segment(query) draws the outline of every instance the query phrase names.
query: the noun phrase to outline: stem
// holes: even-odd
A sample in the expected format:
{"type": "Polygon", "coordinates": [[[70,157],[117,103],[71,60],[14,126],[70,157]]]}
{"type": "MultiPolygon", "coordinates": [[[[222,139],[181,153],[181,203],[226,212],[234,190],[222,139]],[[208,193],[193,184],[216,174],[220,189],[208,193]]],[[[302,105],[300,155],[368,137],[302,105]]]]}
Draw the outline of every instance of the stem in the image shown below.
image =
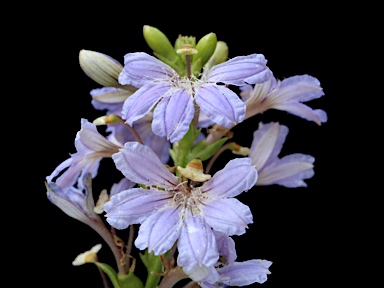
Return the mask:
{"type": "Polygon", "coordinates": [[[143,142],[141,138],[135,129],[131,126],[125,123],[125,126],[128,127],[128,128],[134,135],[137,141],[138,142],[142,144],[143,144],[143,142]]]}
{"type": "Polygon", "coordinates": [[[91,228],[93,228],[103,239],[108,245],[110,248],[115,258],[119,273],[124,274],[126,274],[126,270],[124,266],[122,265],[121,264],[121,254],[120,250],[116,245],[113,236],[109,230],[105,227],[104,223],[100,220],[97,222],[92,222],[91,228]]]}
{"type": "Polygon", "coordinates": [[[207,165],[204,173],[207,174],[209,174],[209,172],[212,166],[215,161],[219,156],[219,155],[227,149],[229,145],[232,145],[232,142],[231,142],[222,146],[211,158],[208,164],[207,165]]]}
{"type": "MultiPolygon", "coordinates": [[[[133,242],[134,232],[134,226],[132,223],[129,228],[130,229],[129,234],[128,241],[127,243],[125,255],[126,255],[130,256],[131,254],[133,242]]],[[[130,265],[130,257],[127,257],[126,268],[127,269],[129,269],[130,265]]]]}
{"type": "Polygon", "coordinates": [[[163,278],[158,287],[159,288],[168,288],[172,287],[178,282],[183,279],[189,278],[188,275],[185,274],[179,266],[176,267],[168,272],[163,278]]]}
{"type": "Polygon", "coordinates": [[[156,288],[159,282],[160,278],[161,277],[155,274],[161,272],[162,266],[162,262],[161,257],[156,257],[151,263],[150,267],[147,267],[148,273],[148,274],[144,288],[156,288]],[[153,272],[154,272],[156,273],[152,273],[153,272]]]}
{"type": "Polygon", "coordinates": [[[110,286],[107,278],[105,273],[97,266],[96,266],[98,270],[100,273],[104,287],[105,288],[110,288],[110,286]]]}

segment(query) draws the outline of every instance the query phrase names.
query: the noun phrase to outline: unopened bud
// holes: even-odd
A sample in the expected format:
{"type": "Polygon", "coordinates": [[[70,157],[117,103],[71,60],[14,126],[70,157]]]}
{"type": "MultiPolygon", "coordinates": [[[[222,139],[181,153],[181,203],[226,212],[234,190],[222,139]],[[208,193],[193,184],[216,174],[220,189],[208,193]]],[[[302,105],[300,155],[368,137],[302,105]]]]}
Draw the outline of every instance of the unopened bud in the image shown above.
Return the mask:
{"type": "Polygon", "coordinates": [[[228,145],[228,150],[229,148],[232,152],[234,154],[238,155],[245,156],[249,155],[250,151],[251,150],[247,147],[243,147],[233,142],[228,145]]]}
{"type": "Polygon", "coordinates": [[[109,115],[99,117],[94,120],[93,123],[94,124],[97,126],[103,125],[120,122],[123,123],[124,123],[124,120],[123,120],[119,117],[113,114],[109,114],[109,115]]]}
{"type": "Polygon", "coordinates": [[[166,35],[158,29],[154,27],[148,25],[144,25],[143,29],[143,33],[145,40],[150,48],[152,49],[154,54],[157,58],[170,66],[178,72],[184,70],[184,64],[172,45],[166,35]]]}
{"type": "Polygon", "coordinates": [[[98,52],[82,49],[79,54],[79,60],[80,66],[86,75],[99,84],[103,86],[110,87],[123,87],[118,81],[118,77],[124,67],[116,60],[109,56],[98,52]]]}
{"type": "Polygon", "coordinates": [[[203,169],[202,161],[199,159],[193,159],[187,164],[186,168],[183,168],[179,166],[178,165],[177,169],[181,174],[183,176],[194,181],[199,182],[203,182],[209,180],[212,176],[208,174],[204,174],[203,169]]]}
{"type": "Polygon", "coordinates": [[[217,38],[215,33],[209,33],[200,39],[195,47],[198,52],[193,56],[191,68],[192,73],[196,76],[198,76],[201,71],[202,68],[211,57],[215,51],[217,42],[217,38]]]}
{"type": "Polygon", "coordinates": [[[208,61],[204,66],[204,69],[208,70],[209,69],[210,69],[215,65],[219,64],[228,60],[228,47],[226,43],[222,41],[218,41],[216,45],[216,48],[213,54],[208,61]]]}

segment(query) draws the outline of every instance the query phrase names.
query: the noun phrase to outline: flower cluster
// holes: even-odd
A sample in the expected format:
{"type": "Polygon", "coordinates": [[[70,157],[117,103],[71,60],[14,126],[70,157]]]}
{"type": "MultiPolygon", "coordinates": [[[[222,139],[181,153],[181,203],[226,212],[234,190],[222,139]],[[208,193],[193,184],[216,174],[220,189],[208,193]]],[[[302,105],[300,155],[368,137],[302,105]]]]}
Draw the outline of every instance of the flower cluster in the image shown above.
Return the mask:
{"type": "Polygon", "coordinates": [[[243,147],[232,141],[231,129],[244,121],[269,109],[282,110],[319,125],[327,121],[326,111],[313,109],[303,103],[324,95],[319,80],[309,75],[300,75],[287,78],[281,81],[275,78],[263,54],[254,54],[229,58],[227,43],[217,40],[215,33],[209,33],[198,41],[193,37],[180,35],[173,46],[163,33],[155,27],[144,26],[143,32],[146,42],[153,51],[153,56],[143,52],[129,53],[124,56],[124,65],[106,54],[82,49],[79,55],[80,65],[84,73],[102,87],[90,91],[92,107],[106,113],[91,122],[85,118],[81,119],[81,127],[75,138],[75,151],[46,178],[47,198],[65,213],[91,227],[103,238],[115,257],[115,268],[98,260],[97,253],[103,245],[96,243],[91,250],[80,254],[72,264],[94,263],[107,276],[114,287],[172,287],[182,279],[190,279],[189,287],[212,287],[241,286],[266,282],[272,262],[264,259],[253,259],[238,263],[234,240],[230,236],[245,234],[253,220],[251,208],[236,198],[241,193],[262,185],[280,185],[289,188],[307,186],[304,180],[314,176],[314,156],[297,153],[280,157],[280,153],[288,133],[288,127],[277,122],[259,123],[249,147],[243,147]],[[94,201],[91,180],[97,176],[100,164],[103,158],[112,158],[121,181],[100,192],[98,199],[94,201]],[[232,151],[233,158],[222,169],[211,175],[210,168],[224,150],[232,151]],[[149,273],[145,281],[136,276],[135,269],[140,263],[130,255],[134,246],[141,251],[139,258],[149,273]],[[119,230],[129,229],[130,238],[126,244],[119,236],[119,230]],[[97,129],[100,125],[107,126],[103,133],[97,129]],[[233,86],[239,87],[240,94],[234,92],[233,86]],[[134,231],[138,227],[137,238],[134,231]]]}

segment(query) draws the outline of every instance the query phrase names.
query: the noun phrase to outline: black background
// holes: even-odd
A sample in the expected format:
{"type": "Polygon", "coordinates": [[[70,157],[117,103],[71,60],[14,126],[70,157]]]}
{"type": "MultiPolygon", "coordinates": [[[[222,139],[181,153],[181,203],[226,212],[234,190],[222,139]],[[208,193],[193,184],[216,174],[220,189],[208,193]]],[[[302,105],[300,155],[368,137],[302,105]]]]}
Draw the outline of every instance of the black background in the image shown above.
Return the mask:
{"type": "MultiPolygon", "coordinates": [[[[99,256],[100,261],[114,265],[110,251],[96,232],[87,226],[67,216],[47,200],[44,185],[45,177],[53,171],[56,166],[75,152],[74,139],[80,127],[80,118],[86,118],[91,121],[104,113],[93,109],[89,90],[101,87],[85,75],[79,66],[78,55],[81,49],[93,50],[107,54],[122,63],[125,53],[141,51],[151,53],[142,35],[143,25],[150,25],[160,29],[173,43],[179,34],[186,36],[195,36],[197,40],[211,32],[216,33],[218,39],[226,42],[229,47],[229,57],[259,53],[264,54],[276,78],[281,79],[296,75],[309,74],[319,79],[325,93],[322,98],[305,103],[311,107],[326,110],[329,121],[321,126],[284,112],[272,110],[247,120],[234,129],[234,139],[244,146],[249,146],[252,140],[252,134],[259,122],[277,121],[289,127],[290,131],[280,156],[295,153],[305,153],[315,157],[315,176],[307,181],[308,187],[291,189],[278,186],[257,187],[237,197],[252,208],[254,219],[246,234],[233,237],[237,246],[238,261],[253,259],[266,259],[272,261],[271,273],[262,287],[279,287],[290,285],[297,287],[324,286],[338,280],[334,278],[343,249],[339,236],[342,232],[343,216],[337,212],[340,207],[337,180],[342,154],[339,148],[341,136],[341,98],[337,75],[340,71],[336,59],[344,54],[340,44],[343,31],[349,28],[335,22],[335,11],[316,6],[292,7],[270,6],[206,7],[201,3],[191,3],[191,7],[181,5],[156,7],[149,4],[140,8],[111,2],[101,5],[70,7],[65,6],[49,7],[47,13],[41,13],[35,19],[32,31],[35,40],[25,44],[34,51],[26,50],[25,55],[33,83],[30,88],[35,89],[34,97],[30,101],[31,108],[25,118],[34,119],[35,133],[27,138],[32,150],[29,171],[21,181],[29,187],[26,193],[31,225],[28,229],[22,245],[31,245],[33,249],[28,249],[29,269],[32,273],[27,283],[55,287],[103,287],[96,266],[90,264],[75,267],[71,264],[75,257],[98,243],[104,244],[99,256]]],[[[119,180],[120,174],[114,171],[113,162],[102,160],[98,178],[94,182],[95,194],[119,180]]],[[[225,152],[212,169],[217,172],[233,156],[225,152]]]]}

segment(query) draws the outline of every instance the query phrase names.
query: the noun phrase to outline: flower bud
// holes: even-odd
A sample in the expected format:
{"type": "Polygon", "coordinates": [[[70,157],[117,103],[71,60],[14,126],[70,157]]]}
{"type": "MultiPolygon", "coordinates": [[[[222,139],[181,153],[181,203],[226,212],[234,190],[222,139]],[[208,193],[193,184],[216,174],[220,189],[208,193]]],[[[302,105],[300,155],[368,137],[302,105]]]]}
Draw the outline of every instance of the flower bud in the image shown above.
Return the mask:
{"type": "Polygon", "coordinates": [[[209,33],[203,37],[199,40],[196,46],[197,54],[193,55],[191,69],[192,74],[196,76],[200,75],[201,69],[211,57],[213,54],[215,50],[217,42],[217,38],[215,33],[209,33]]]}
{"type": "Polygon", "coordinates": [[[204,69],[208,70],[212,68],[215,65],[219,64],[228,60],[228,47],[226,43],[222,41],[218,41],[216,47],[216,48],[213,54],[205,65],[204,68],[204,69]]]}
{"type": "Polygon", "coordinates": [[[118,77],[121,72],[123,67],[118,61],[107,55],[98,52],[87,50],[82,49],[79,54],[79,62],[82,69],[86,75],[99,84],[103,86],[110,87],[123,87],[118,81],[118,77]]]}
{"type": "Polygon", "coordinates": [[[199,159],[193,159],[187,164],[186,168],[183,168],[179,166],[178,165],[177,169],[181,174],[183,176],[194,181],[201,182],[208,181],[211,177],[212,176],[208,174],[204,174],[203,169],[202,161],[199,159]]]}
{"type": "Polygon", "coordinates": [[[170,42],[166,35],[156,28],[148,25],[144,25],[143,29],[143,33],[145,40],[150,48],[152,49],[154,54],[157,58],[165,63],[170,66],[178,72],[184,71],[185,64],[181,60],[181,59],[170,42]]]}

